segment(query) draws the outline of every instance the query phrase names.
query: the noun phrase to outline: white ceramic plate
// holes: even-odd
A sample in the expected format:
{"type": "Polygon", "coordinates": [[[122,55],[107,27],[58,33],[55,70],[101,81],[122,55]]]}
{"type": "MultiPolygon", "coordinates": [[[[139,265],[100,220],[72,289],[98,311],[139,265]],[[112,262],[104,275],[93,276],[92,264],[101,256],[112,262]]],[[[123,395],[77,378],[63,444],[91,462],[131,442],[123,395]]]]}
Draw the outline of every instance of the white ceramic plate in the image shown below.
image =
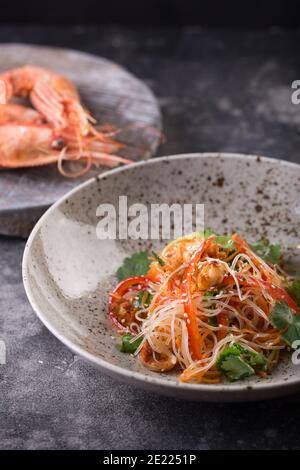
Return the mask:
{"type": "Polygon", "coordinates": [[[44,214],[32,232],[25,249],[23,264],[24,285],[31,305],[41,320],[54,335],[77,354],[112,376],[160,393],[188,399],[216,401],[232,401],[260,399],[300,390],[300,366],[293,366],[289,360],[281,364],[270,378],[263,380],[255,378],[235,383],[224,383],[216,385],[196,385],[179,383],[174,373],[156,374],[143,368],[137,358],[119,352],[115,346],[119,341],[107,315],[107,299],[109,290],[116,285],[115,272],[128,254],[149,248],[150,241],[102,241],[97,239],[95,230],[97,223],[96,208],[101,203],[117,204],[119,195],[128,195],[128,202],[161,203],[185,202],[205,204],[206,225],[219,233],[237,231],[251,241],[264,236],[280,243],[291,257],[298,256],[300,219],[300,166],[287,162],[253,156],[225,154],[196,154],[161,158],[114,170],[84,183],[62,198],[44,214]]]}

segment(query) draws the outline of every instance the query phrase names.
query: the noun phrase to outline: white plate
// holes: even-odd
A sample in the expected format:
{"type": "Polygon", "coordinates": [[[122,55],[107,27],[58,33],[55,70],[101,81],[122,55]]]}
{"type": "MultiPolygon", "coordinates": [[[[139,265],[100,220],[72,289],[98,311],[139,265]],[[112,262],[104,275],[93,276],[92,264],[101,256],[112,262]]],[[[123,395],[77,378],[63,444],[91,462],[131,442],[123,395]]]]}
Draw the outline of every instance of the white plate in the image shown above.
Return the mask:
{"type": "Polygon", "coordinates": [[[102,241],[97,239],[95,230],[97,225],[96,208],[101,203],[117,204],[119,195],[127,195],[129,204],[134,202],[171,203],[178,202],[205,203],[206,225],[219,233],[237,231],[251,241],[266,236],[282,245],[289,255],[298,254],[300,221],[299,206],[300,166],[286,162],[253,156],[222,154],[196,154],[161,158],[114,170],[83,184],[64,197],[48,210],[33,230],[25,250],[23,265],[24,286],[33,308],[47,328],[62,342],[79,355],[112,376],[160,393],[188,399],[216,401],[234,401],[258,399],[280,395],[300,389],[300,369],[289,361],[284,362],[268,379],[255,379],[233,383],[224,383],[216,385],[196,385],[180,383],[174,374],[156,374],[144,369],[136,358],[119,352],[116,347],[118,340],[107,314],[107,301],[109,289],[116,285],[115,271],[129,253],[149,248],[149,242],[125,241],[102,241]]]}

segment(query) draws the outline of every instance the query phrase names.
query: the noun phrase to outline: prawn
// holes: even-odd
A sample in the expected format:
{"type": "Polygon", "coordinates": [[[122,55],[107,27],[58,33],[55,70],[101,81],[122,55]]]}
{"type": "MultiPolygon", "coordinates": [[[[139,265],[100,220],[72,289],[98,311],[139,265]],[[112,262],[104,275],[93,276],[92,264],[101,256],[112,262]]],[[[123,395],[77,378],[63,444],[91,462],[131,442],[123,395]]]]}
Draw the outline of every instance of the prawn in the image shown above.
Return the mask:
{"type": "Polygon", "coordinates": [[[121,163],[131,163],[126,159],[111,153],[117,149],[111,144],[98,142],[91,139],[87,141],[85,151],[79,148],[76,139],[57,137],[51,125],[47,124],[39,124],[8,122],[0,126],[0,168],[21,168],[48,165],[57,162],[59,167],[60,173],[65,176],[76,177],[80,176],[85,173],[90,169],[92,164],[113,167],[121,163]],[[75,173],[67,173],[63,167],[63,161],[79,161],[78,154],[80,154],[80,160],[85,160],[86,164],[85,168],[75,173]]]}
{"type": "Polygon", "coordinates": [[[86,136],[90,130],[89,122],[93,120],[81,105],[79,95],[75,87],[70,80],[51,71],[38,67],[28,65],[18,68],[12,69],[0,74],[0,80],[4,89],[4,102],[7,104],[13,97],[28,98],[35,109],[41,113],[48,122],[52,124],[57,131],[67,128],[72,128],[81,136],[86,136]]]}
{"type": "Polygon", "coordinates": [[[96,122],[81,105],[79,94],[70,80],[51,71],[38,67],[28,65],[23,67],[10,70],[0,74],[0,102],[5,103],[0,110],[0,168],[15,168],[39,166],[57,162],[59,170],[64,176],[73,177],[80,176],[88,171],[93,164],[113,167],[121,163],[133,163],[129,160],[118,156],[114,154],[125,145],[112,139],[115,133],[110,131],[106,132],[97,129],[92,125],[96,122]],[[86,160],[86,167],[77,173],[67,173],[63,168],[63,160],[86,160]],[[34,109],[9,102],[15,98],[28,98],[34,109]]]}
{"type": "Polygon", "coordinates": [[[0,106],[0,126],[9,122],[18,122],[36,124],[41,124],[45,123],[45,121],[41,114],[35,110],[31,108],[17,104],[12,103],[3,105],[0,106]]]}
{"type": "Polygon", "coordinates": [[[225,275],[227,271],[225,267],[214,260],[213,260],[206,263],[201,269],[197,277],[197,286],[200,291],[205,291],[212,287],[216,287],[222,283],[225,275]]]}

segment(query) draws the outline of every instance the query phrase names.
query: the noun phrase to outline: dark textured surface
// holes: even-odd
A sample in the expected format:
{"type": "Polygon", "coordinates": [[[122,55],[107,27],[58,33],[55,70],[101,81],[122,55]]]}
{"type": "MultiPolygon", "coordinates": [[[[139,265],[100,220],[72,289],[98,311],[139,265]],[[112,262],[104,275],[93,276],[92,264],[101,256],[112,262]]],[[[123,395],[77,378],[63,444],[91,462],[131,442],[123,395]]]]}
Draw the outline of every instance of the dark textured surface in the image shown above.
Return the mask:
{"type": "MultiPolygon", "coordinates": [[[[298,396],[274,401],[236,405],[191,403],[155,396],[118,383],[102,375],[76,358],[47,331],[33,313],[26,299],[21,282],[20,265],[24,242],[0,238],[0,339],[5,340],[7,347],[7,366],[0,366],[0,448],[102,448],[106,449],[143,448],[159,449],[212,448],[300,448],[298,429],[300,414],[298,396]]],[[[161,150],[160,154],[200,151],[236,151],[278,156],[293,161],[299,161],[300,134],[300,108],[290,104],[290,86],[292,81],[300,78],[300,64],[298,50],[299,34],[276,31],[251,33],[209,32],[193,29],[178,31],[121,31],[117,28],[104,29],[75,27],[71,29],[1,27],[0,41],[18,41],[71,47],[98,54],[119,62],[147,82],[160,99],[168,141],[161,150]]]]}

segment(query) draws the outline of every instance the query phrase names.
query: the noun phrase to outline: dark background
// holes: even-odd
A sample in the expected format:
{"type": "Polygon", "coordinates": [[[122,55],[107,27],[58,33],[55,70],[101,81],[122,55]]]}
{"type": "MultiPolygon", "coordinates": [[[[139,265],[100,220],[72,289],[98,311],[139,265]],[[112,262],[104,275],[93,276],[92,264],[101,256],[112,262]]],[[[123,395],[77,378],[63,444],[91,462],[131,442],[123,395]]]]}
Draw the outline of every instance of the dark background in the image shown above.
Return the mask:
{"type": "Polygon", "coordinates": [[[68,24],[77,23],[117,24],[140,26],[200,24],[205,27],[235,27],[239,28],[248,27],[255,28],[272,26],[295,27],[299,26],[300,21],[299,6],[299,1],[295,0],[225,0],[221,1],[185,0],[88,0],[73,1],[51,0],[46,1],[34,0],[27,0],[14,2],[1,0],[0,7],[0,23],[37,23],[41,24],[54,23],[68,24]]]}
{"type": "MultiPolygon", "coordinates": [[[[120,64],[145,82],[157,96],[162,112],[167,143],[159,149],[159,154],[211,151],[241,152],[279,157],[296,162],[300,162],[300,107],[290,104],[291,82],[300,77],[300,1],[282,0],[223,1],[135,0],[82,0],[78,2],[25,0],[21,2],[0,0],[0,42],[17,42],[73,48],[107,58],[120,64]]],[[[185,402],[148,393],[110,379],[75,356],[46,329],[33,312],[23,289],[20,268],[25,241],[0,236],[0,338],[7,342],[8,363],[0,371],[0,449],[260,449],[300,449],[300,394],[256,403],[214,404],[185,402]]]]}

